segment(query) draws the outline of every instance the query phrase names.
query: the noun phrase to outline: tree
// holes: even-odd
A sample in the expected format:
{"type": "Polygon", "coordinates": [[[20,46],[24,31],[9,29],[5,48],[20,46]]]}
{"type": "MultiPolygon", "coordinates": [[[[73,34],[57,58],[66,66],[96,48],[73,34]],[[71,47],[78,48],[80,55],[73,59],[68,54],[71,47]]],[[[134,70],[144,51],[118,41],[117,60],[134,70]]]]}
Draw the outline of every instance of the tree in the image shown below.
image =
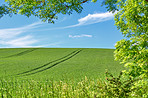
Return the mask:
{"type": "MultiPolygon", "coordinates": [[[[136,88],[140,88],[136,91],[140,91],[139,92],[143,90],[147,87],[148,83],[147,84],[148,78],[148,4],[147,0],[126,0],[124,3],[122,0],[118,0],[118,9],[120,9],[120,10],[115,16],[115,24],[117,27],[122,33],[125,38],[126,36],[126,39],[123,39],[117,42],[115,46],[116,47],[115,54],[115,59],[121,61],[121,63],[125,64],[125,67],[128,67],[128,70],[124,71],[125,75],[133,79],[137,79],[139,78],[140,80],[136,82],[134,86],[136,88]]],[[[143,94],[143,96],[145,95],[147,94],[143,94]]]]}
{"type": "Polygon", "coordinates": [[[92,0],[6,0],[4,1],[8,4],[7,6],[5,5],[0,6],[0,17],[1,17],[6,14],[12,15],[13,13],[15,14],[19,14],[24,15],[28,17],[31,17],[29,16],[33,15],[40,18],[41,20],[45,22],[46,21],[51,22],[49,23],[54,23],[54,19],[57,19],[57,14],[61,13],[64,14],[70,14],[68,15],[72,14],[73,11],[76,11],[77,13],[81,13],[82,9],[83,9],[82,4],[92,0]]]}
{"type": "Polygon", "coordinates": [[[9,11],[7,6],[6,5],[2,5],[1,7],[0,5],[0,18],[4,16],[5,15],[9,14],[9,11]]]}
{"type": "MultiPolygon", "coordinates": [[[[0,18],[7,14],[11,15],[10,16],[14,13],[15,14],[19,14],[24,15],[28,17],[31,17],[29,16],[33,15],[37,17],[38,17],[44,21],[47,21],[53,23],[54,21],[52,20],[57,19],[57,17],[56,15],[60,13],[65,14],[72,14],[73,11],[76,11],[77,13],[81,13],[82,9],[83,9],[82,4],[88,2],[93,1],[91,2],[95,2],[98,0],[5,0],[5,1],[7,4],[8,5],[4,4],[0,6],[0,18]]],[[[127,0],[104,0],[102,3],[102,5],[106,5],[107,10],[109,11],[116,12],[114,11],[119,10],[118,7],[121,3],[118,2],[122,2],[123,3],[127,0]]],[[[148,3],[148,0],[144,0],[147,1],[148,3]]]]}
{"type": "Polygon", "coordinates": [[[130,67],[129,73],[127,73],[133,77],[147,77],[148,73],[148,3],[147,1],[139,0],[127,0],[123,5],[121,1],[120,9],[121,9],[115,16],[115,24],[117,27],[127,39],[123,39],[123,40],[117,42],[115,47],[116,47],[115,55],[115,59],[121,61],[121,63],[125,63],[125,67],[126,66],[130,67]]]}

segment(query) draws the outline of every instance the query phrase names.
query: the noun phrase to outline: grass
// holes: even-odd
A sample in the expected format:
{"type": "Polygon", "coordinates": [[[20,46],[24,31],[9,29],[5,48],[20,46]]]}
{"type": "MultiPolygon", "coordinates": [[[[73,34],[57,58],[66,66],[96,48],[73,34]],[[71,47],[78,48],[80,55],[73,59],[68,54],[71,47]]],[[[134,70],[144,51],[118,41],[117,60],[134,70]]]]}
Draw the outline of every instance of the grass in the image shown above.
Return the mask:
{"type": "Polygon", "coordinates": [[[117,85],[114,87],[109,86],[108,83],[104,82],[101,80],[96,79],[97,81],[98,82],[93,82],[95,81],[88,79],[86,76],[82,81],[78,82],[76,86],[73,82],[68,82],[68,83],[61,81],[56,82],[52,80],[41,81],[29,80],[23,80],[9,79],[11,80],[0,79],[0,97],[3,98],[147,98],[148,90],[147,85],[141,88],[143,90],[136,89],[136,94],[134,91],[130,92],[126,92],[129,86],[125,88],[122,88],[123,85],[121,85],[121,87],[117,85]],[[126,91],[124,91],[125,89],[126,91]]]}
{"type": "Polygon", "coordinates": [[[124,67],[114,60],[113,53],[114,49],[98,49],[76,48],[19,48],[13,49],[0,49],[0,97],[5,98],[32,98],[36,97],[49,98],[57,97],[62,98],[68,97],[72,98],[99,97],[107,97],[104,90],[105,90],[105,68],[114,75],[117,76],[124,67]]]}
{"type": "Polygon", "coordinates": [[[14,80],[12,79],[8,81],[9,80],[1,80],[0,83],[1,90],[0,91],[0,97],[5,98],[12,98],[10,97],[19,98],[40,98],[38,97],[45,98],[78,98],[93,97],[98,96],[99,92],[97,92],[98,87],[97,86],[99,82],[99,80],[97,84],[96,85],[93,81],[89,81],[86,77],[85,80],[80,82],[75,86],[71,83],[65,83],[61,81],[57,82],[55,82],[47,80],[43,82],[40,81],[28,80],[23,81],[25,80],[20,81],[14,80]],[[96,89],[95,91],[93,90],[96,89]]]}
{"type": "Polygon", "coordinates": [[[119,73],[123,68],[124,67],[119,64],[119,62],[114,61],[113,54],[114,49],[90,49],[70,48],[72,49],[64,48],[40,48],[36,49],[26,48],[19,49],[0,49],[1,56],[0,61],[0,77],[16,77],[22,79],[47,80],[46,79],[58,80],[67,81],[73,80],[71,81],[80,81],[86,76],[91,79],[95,79],[99,78],[104,79],[105,75],[104,73],[106,68],[107,69],[115,75],[119,73]]]}

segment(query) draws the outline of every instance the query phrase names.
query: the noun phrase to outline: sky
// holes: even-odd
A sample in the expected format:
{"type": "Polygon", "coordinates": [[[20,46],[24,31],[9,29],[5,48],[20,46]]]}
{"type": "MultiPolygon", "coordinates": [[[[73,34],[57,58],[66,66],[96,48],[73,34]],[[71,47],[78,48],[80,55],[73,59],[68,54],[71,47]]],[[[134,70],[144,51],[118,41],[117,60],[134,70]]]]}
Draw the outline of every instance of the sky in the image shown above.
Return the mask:
{"type": "MultiPolygon", "coordinates": [[[[105,48],[114,49],[115,47],[114,48],[115,43],[123,38],[121,33],[114,24],[115,24],[114,19],[114,14],[107,11],[105,7],[101,7],[101,3],[100,0],[96,3],[91,2],[83,4],[83,11],[79,14],[75,12],[72,13],[74,14],[69,15],[65,15],[59,14],[58,16],[58,20],[55,21],[55,24],[48,23],[46,22],[42,22],[39,18],[32,16],[28,18],[28,17],[20,15],[12,15],[14,16],[10,17],[7,15],[0,18],[0,48],[22,48],[35,47],[56,48],[105,48]]],[[[0,0],[0,4],[4,4],[3,3],[4,0],[0,0]]]]}

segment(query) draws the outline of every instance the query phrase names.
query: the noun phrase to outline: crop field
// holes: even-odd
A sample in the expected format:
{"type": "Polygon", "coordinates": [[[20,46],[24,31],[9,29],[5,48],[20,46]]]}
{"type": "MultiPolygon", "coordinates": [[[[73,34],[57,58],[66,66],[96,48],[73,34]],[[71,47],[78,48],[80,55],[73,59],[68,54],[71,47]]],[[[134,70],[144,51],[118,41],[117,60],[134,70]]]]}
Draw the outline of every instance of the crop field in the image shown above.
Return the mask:
{"type": "Polygon", "coordinates": [[[64,80],[73,80],[78,81],[86,76],[92,79],[100,78],[104,79],[104,75],[105,69],[107,69],[114,74],[119,73],[119,71],[123,69],[123,65],[122,67],[118,62],[114,61],[113,54],[114,50],[110,49],[79,49],[70,48],[72,49],[60,48],[32,48],[25,48],[23,49],[0,49],[0,77],[12,77],[25,78],[30,79],[28,78],[35,79],[43,79],[64,80]]]}
{"type": "MultiPolygon", "coordinates": [[[[114,49],[100,49],[78,48],[14,48],[12,49],[0,49],[0,80],[1,78],[0,86],[6,89],[11,87],[10,91],[6,91],[0,90],[2,91],[0,95],[1,96],[5,97],[9,95],[13,97],[13,94],[19,98],[20,95],[20,98],[25,95],[27,90],[29,92],[26,96],[31,97],[44,95],[42,94],[40,95],[41,92],[38,92],[39,89],[41,89],[39,85],[43,85],[42,89],[46,89],[45,92],[48,96],[49,97],[49,93],[47,89],[44,85],[49,86],[47,87],[51,90],[50,86],[48,85],[60,85],[60,84],[65,87],[65,83],[71,83],[76,84],[84,80],[92,80],[97,82],[98,79],[105,80],[105,69],[106,69],[114,75],[116,76],[118,75],[120,71],[124,69],[122,65],[119,64],[119,62],[114,61],[113,53],[114,49]],[[28,87],[27,81],[30,81],[28,85],[35,85],[34,89],[33,90],[29,89],[30,87],[31,86],[28,87]],[[22,84],[15,84],[11,81],[23,81],[22,84]],[[20,85],[21,89],[19,88],[14,88],[13,89],[14,85],[20,85]],[[23,90],[24,86],[29,88],[26,88],[23,90]],[[35,91],[39,93],[36,95],[35,91]],[[56,82],[52,83],[53,81],[57,81],[57,83],[56,82]],[[47,83],[46,84],[47,81],[51,81],[47,83]],[[32,95],[27,95],[29,94],[34,94],[32,95]],[[8,82],[3,82],[6,81],[8,82]],[[22,93],[17,93],[20,92],[22,93]]],[[[61,88],[57,87],[57,91],[61,88]]],[[[72,88],[69,92],[73,92],[72,88]]],[[[54,96],[52,93],[50,96],[54,96]]],[[[77,92],[75,93],[79,93],[81,92],[77,92]]],[[[70,96],[73,96],[74,92],[73,94],[70,96]]],[[[57,95],[60,96],[62,95],[57,95]]]]}

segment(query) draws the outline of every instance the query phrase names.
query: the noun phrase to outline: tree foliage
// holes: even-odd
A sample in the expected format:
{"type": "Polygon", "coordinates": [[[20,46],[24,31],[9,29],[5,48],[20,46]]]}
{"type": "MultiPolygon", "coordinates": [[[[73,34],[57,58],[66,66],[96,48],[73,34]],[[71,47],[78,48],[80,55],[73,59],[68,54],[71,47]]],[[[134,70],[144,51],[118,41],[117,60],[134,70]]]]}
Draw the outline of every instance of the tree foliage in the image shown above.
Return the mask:
{"type": "Polygon", "coordinates": [[[143,0],[127,0],[125,3],[119,6],[121,10],[115,15],[115,24],[117,27],[127,39],[124,39],[116,43],[115,59],[120,61],[125,64],[125,66],[129,67],[130,69],[128,73],[130,75],[133,77],[147,77],[148,73],[148,2],[143,0]]]}
{"type": "MultiPolygon", "coordinates": [[[[4,9],[2,10],[0,8],[0,12],[4,12],[2,11],[8,12],[10,13],[8,14],[13,14],[12,13],[24,15],[28,17],[31,17],[29,16],[33,15],[40,18],[43,21],[47,21],[53,23],[54,23],[54,19],[58,19],[57,14],[61,13],[62,14],[70,14],[68,15],[72,14],[73,11],[76,11],[77,13],[81,13],[82,9],[83,9],[82,4],[92,0],[5,0],[5,1],[8,5],[9,6],[4,5],[6,6],[0,6],[4,9]],[[5,10],[7,10],[9,11],[5,11],[5,10]]],[[[0,13],[2,17],[3,15],[9,13],[1,13],[0,13]]]]}
{"type": "Polygon", "coordinates": [[[0,6],[0,18],[4,16],[5,15],[9,14],[9,10],[7,6],[3,4],[4,5],[0,6]]]}
{"type": "MultiPolygon", "coordinates": [[[[121,63],[125,64],[125,67],[129,67],[124,72],[127,77],[130,77],[134,79],[140,78],[142,80],[140,80],[134,84],[136,85],[132,87],[135,88],[139,88],[139,87],[141,88],[136,90],[139,91],[139,92],[143,90],[143,88],[148,86],[148,2],[145,0],[127,0],[123,3],[122,3],[123,1],[122,0],[118,0],[118,3],[120,3],[120,5],[118,5],[118,9],[120,9],[116,15],[115,16],[115,24],[120,31],[121,31],[123,35],[126,39],[123,39],[117,42],[115,46],[116,47],[115,54],[115,59],[120,61],[121,63]]],[[[142,97],[144,96],[148,96],[148,95],[144,94],[143,93],[142,97]]]]}

